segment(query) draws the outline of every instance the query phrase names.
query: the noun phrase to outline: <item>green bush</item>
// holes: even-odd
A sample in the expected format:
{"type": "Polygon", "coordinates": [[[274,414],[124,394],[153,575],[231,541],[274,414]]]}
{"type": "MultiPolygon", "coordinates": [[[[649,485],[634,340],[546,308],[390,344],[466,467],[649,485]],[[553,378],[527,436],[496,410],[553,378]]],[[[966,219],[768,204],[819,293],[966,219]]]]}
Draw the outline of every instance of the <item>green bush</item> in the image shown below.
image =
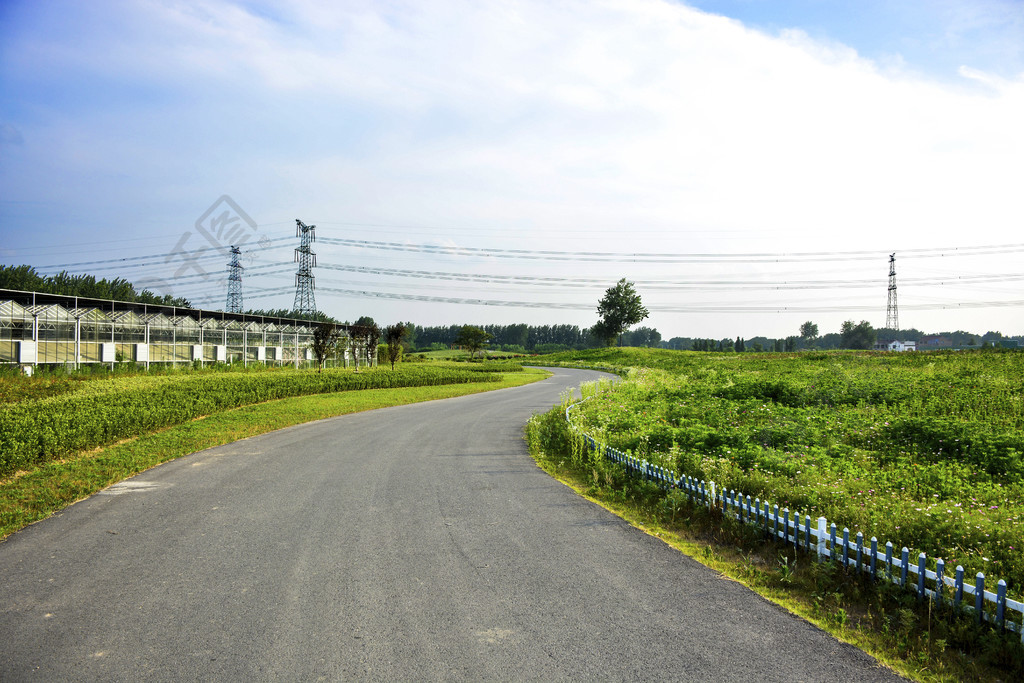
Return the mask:
{"type": "Polygon", "coordinates": [[[497,375],[445,368],[419,366],[401,368],[395,371],[378,369],[356,373],[342,370],[304,371],[199,373],[161,376],[137,376],[84,382],[79,389],[71,393],[8,404],[0,417],[0,478],[22,469],[153,430],[181,423],[216,412],[245,405],[294,396],[357,390],[496,381],[501,380],[497,375]]]}

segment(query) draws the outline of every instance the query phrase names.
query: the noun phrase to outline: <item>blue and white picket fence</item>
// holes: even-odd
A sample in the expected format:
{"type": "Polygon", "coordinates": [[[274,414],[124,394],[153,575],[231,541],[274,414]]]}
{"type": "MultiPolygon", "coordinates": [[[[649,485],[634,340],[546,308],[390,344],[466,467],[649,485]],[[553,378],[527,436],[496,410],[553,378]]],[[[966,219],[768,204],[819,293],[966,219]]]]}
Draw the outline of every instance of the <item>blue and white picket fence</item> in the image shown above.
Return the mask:
{"type": "Polygon", "coordinates": [[[963,566],[957,566],[952,576],[948,574],[943,560],[937,558],[935,570],[927,568],[927,555],[921,551],[913,563],[907,546],[895,553],[891,541],[880,548],[876,537],[871,537],[866,545],[862,531],[851,539],[849,529],[843,528],[841,532],[824,517],[813,518],[768,502],[732,491],[719,490],[714,483],[686,476],[678,477],[664,468],[598,443],[572,423],[569,412],[582,401],[566,407],[565,416],[571,429],[579,434],[591,450],[600,450],[606,459],[622,464],[627,472],[658,484],[664,489],[679,489],[695,504],[718,509],[725,515],[746,524],[763,527],[766,534],[807,553],[816,553],[819,560],[841,561],[845,566],[870,574],[873,580],[887,580],[916,592],[919,600],[928,599],[949,604],[973,613],[977,622],[986,621],[1000,628],[1020,634],[1024,644],[1024,603],[1008,598],[1006,581],[998,580],[995,593],[986,589],[986,576],[979,571],[973,583],[966,579],[963,566]],[[994,604],[994,609],[986,609],[986,603],[994,604]],[[1016,612],[1019,619],[1007,614],[1016,612]]]}

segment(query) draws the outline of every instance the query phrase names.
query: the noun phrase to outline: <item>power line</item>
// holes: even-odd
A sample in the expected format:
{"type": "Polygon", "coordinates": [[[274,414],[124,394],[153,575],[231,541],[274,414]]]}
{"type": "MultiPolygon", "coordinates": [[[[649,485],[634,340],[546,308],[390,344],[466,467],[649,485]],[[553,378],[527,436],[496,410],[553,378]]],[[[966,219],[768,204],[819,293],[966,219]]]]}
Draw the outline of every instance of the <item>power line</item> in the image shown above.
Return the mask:
{"type": "MultiPolygon", "coordinates": [[[[593,310],[596,306],[592,303],[514,301],[455,297],[447,297],[321,287],[321,291],[356,297],[389,299],[410,301],[521,308],[542,308],[564,310],[593,310]]],[[[825,306],[789,306],[767,305],[760,306],[738,305],[723,305],[712,302],[703,305],[671,306],[646,305],[651,312],[668,313],[705,313],[722,312],[773,313],[796,312],[802,313],[825,312],[859,312],[875,310],[871,305],[825,306]]],[[[954,304],[944,303],[907,306],[915,310],[933,310],[1024,306],[1024,300],[1005,301],[973,302],[969,304],[954,304]]]]}
{"type": "MultiPolygon", "coordinates": [[[[607,286],[608,278],[577,278],[482,274],[410,270],[363,266],[320,264],[319,268],[360,274],[492,284],[508,284],[532,286],[550,286],[580,288],[590,288],[596,286],[607,286]]],[[[780,290],[823,289],[859,287],[877,287],[878,279],[859,279],[855,280],[797,280],[776,282],[761,280],[632,280],[636,286],[649,289],[672,290],[733,290],[742,289],[765,290],[780,290]]],[[[910,278],[903,281],[927,286],[957,284],[1010,282],[1024,280],[1024,274],[991,274],[974,276],[960,276],[952,278],[910,278]]]]}
{"type": "MultiPolygon", "coordinates": [[[[172,252],[139,256],[61,264],[42,265],[35,267],[43,270],[56,269],[64,269],[72,267],[91,265],[114,264],[143,261],[153,259],[164,259],[163,264],[153,263],[139,265],[166,265],[172,257],[181,256],[181,252],[173,251],[172,252]]],[[[223,258],[223,254],[215,249],[209,249],[207,255],[189,256],[190,260],[217,260],[223,258]]],[[[262,251],[273,248],[269,246],[255,246],[245,251],[249,252],[262,251]]],[[[282,237],[263,240],[264,244],[290,239],[282,237]]]]}
{"type": "MultiPolygon", "coordinates": [[[[878,257],[878,251],[843,251],[756,253],[686,253],[598,252],[512,249],[485,248],[403,243],[337,238],[324,238],[322,242],[334,245],[393,251],[401,251],[453,256],[483,256],[495,258],[568,261],[605,262],[681,263],[759,263],[819,261],[824,260],[843,261],[871,260],[878,257]]],[[[919,258],[943,257],[952,255],[971,256],[997,254],[1024,251],[1024,244],[1014,244],[965,247],[914,249],[904,251],[919,258]]]]}

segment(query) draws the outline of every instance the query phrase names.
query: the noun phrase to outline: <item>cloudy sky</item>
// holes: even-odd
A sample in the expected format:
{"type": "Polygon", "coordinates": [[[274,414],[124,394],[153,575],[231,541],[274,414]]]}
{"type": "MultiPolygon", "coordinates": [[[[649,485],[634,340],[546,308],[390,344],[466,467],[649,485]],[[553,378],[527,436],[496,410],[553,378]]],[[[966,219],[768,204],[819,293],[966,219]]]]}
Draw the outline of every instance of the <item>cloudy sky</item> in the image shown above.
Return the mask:
{"type": "Polygon", "coordinates": [[[830,333],[847,318],[885,324],[889,254],[896,253],[900,323],[928,331],[961,329],[1024,334],[1024,0],[590,0],[242,2],[0,0],[0,262],[127,279],[215,310],[226,306],[226,247],[241,244],[246,308],[290,308],[294,300],[296,219],[315,226],[317,308],[345,321],[369,314],[379,322],[593,324],[602,292],[623,276],[634,281],[663,337],[788,336],[806,319],[830,333]]]}

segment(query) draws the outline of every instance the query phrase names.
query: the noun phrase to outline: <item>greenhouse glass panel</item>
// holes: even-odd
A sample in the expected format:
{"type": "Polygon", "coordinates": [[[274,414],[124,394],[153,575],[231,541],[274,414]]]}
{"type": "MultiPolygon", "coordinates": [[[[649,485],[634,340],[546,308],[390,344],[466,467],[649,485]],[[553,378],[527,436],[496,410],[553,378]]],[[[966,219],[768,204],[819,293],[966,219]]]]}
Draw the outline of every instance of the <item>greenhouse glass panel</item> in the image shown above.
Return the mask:
{"type": "Polygon", "coordinates": [[[116,347],[116,361],[132,361],[135,357],[135,345],[145,343],[145,324],[139,316],[132,311],[117,311],[111,315],[114,331],[114,339],[116,347]]]}
{"type": "Polygon", "coordinates": [[[176,340],[174,353],[176,361],[192,361],[192,346],[200,344],[201,337],[201,329],[197,321],[193,318],[186,316],[176,316],[170,319],[175,328],[175,338],[176,340]]]}
{"type": "Polygon", "coordinates": [[[227,353],[226,362],[230,363],[243,361],[244,350],[244,336],[241,324],[236,321],[224,321],[223,327],[226,333],[227,344],[227,353]]]}
{"type": "Polygon", "coordinates": [[[28,309],[37,318],[37,337],[38,341],[37,354],[37,363],[75,363],[75,320],[68,310],[56,304],[33,306],[28,309]]]}
{"type": "Polygon", "coordinates": [[[221,325],[221,321],[217,319],[208,318],[203,320],[198,324],[200,325],[203,348],[203,361],[210,362],[217,360],[216,353],[216,348],[225,344],[225,331],[221,325]]]}
{"type": "Polygon", "coordinates": [[[175,330],[171,321],[166,315],[159,314],[150,314],[142,316],[142,320],[148,327],[149,353],[149,362],[172,362],[174,358],[175,330]]]}
{"type": "Polygon", "coordinates": [[[256,321],[252,321],[243,324],[242,327],[246,334],[245,341],[246,345],[245,354],[246,361],[259,361],[259,347],[264,346],[264,324],[256,321]]]}
{"type": "Polygon", "coordinates": [[[14,301],[6,300],[0,302],[0,362],[14,362],[18,360],[18,354],[17,343],[22,340],[32,341],[33,335],[33,316],[28,310],[14,301]]]}
{"type": "Polygon", "coordinates": [[[83,363],[96,363],[102,361],[102,343],[112,341],[113,327],[111,319],[101,310],[94,308],[79,308],[71,310],[71,314],[78,320],[79,328],[79,361],[83,363]]]}

